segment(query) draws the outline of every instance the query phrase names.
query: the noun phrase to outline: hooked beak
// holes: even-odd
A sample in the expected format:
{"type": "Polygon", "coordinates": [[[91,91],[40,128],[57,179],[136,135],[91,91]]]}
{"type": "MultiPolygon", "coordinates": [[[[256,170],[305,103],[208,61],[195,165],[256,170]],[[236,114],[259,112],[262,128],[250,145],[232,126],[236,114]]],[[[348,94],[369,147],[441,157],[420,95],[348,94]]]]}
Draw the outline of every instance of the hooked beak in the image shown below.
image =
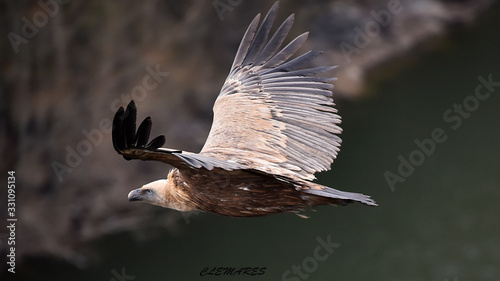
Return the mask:
{"type": "Polygon", "coordinates": [[[128,201],[140,201],[142,200],[141,195],[141,188],[137,188],[139,189],[132,190],[128,195],[128,201]]]}

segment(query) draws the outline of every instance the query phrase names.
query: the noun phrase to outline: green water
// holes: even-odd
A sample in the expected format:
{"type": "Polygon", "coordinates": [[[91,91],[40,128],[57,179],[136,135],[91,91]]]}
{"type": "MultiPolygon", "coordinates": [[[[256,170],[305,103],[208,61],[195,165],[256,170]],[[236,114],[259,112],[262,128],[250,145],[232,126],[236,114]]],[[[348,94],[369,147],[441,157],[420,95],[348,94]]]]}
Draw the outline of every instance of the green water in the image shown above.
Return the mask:
{"type": "Polygon", "coordinates": [[[311,219],[301,219],[291,213],[261,218],[239,219],[206,214],[190,216],[188,224],[181,223],[176,234],[159,229],[151,229],[155,234],[152,239],[138,240],[130,234],[121,234],[103,238],[90,246],[99,252],[86,269],[79,269],[64,262],[50,259],[31,259],[18,267],[17,280],[39,280],[41,276],[51,276],[50,280],[114,280],[113,270],[120,273],[123,267],[129,280],[281,280],[283,273],[289,270],[288,280],[437,280],[500,280],[500,145],[500,86],[485,100],[474,99],[475,88],[480,84],[477,76],[488,77],[491,73],[494,81],[500,81],[500,12],[497,6],[471,28],[461,28],[453,35],[442,40],[432,52],[383,68],[375,77],[368,98],[354,102],[338,101],[344,129],[342,149],[332,171],[319,176],[320,183],[341,189],[369,194],[380,204],[377,208],[355,205],[344,207],[322,207],[308,214],[311,219]],[[265,267],[265,274],[258,276],[199,276],[204,267],[265,267]],[[386,170],[398,174],[399,156],[409,161],[410,153],[419,165],[391,189],[384,176],[386,170]],[[432,138],[432,132],[437,129],[443,133],[435,144],[434,151],[428,155],[420,153],[415,141],[432,138]],[[469,110],[467,118],[453,112],[454,105],[465,102],[469,110]],[[329,240],[337,245],[330,253],[324,249],[318,239],[329,240]],[[301,273],[293,273],[293,265],[301,266],[301,273]],[[446,121],[443,117],[448,109],[453,110],[446,121]]]}

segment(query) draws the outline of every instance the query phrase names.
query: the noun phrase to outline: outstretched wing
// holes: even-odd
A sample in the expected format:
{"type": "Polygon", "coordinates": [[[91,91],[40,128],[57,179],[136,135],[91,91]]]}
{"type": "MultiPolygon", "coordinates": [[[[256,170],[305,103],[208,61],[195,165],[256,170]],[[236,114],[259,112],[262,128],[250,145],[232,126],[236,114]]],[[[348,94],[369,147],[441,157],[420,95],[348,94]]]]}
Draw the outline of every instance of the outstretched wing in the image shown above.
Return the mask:
{"type": "Polygon", "coordinates": [[[341,129],[338,125],[341,121],[333,102],[331,88],[332,78],[318,77],[316,75],[333,69],[334,67],[300,68],[322,52],[310,51],[292,60],[287,61],[297,51],[307,38],[307,33],[300,35],[279,51],[279,49],[290,29],[294,19],[294,15],[289,16],[268,41],[268,36],[277,12],[278,4],[275,3],[258,28],[260,14],[256,16],[248,28],[240,45],[230,72],[214,105],[214,119],[210,133],[200,154],[241,164],[249,168],[294,179],[313,180],[315,172],[329,170],[339,150],[341,140],[336,134],[341,134],[341,129]]]}
{"type": "Polygon", "coordinates": [[[140,125],[136,133],[136,119],[137,109],[133,100],[128,105],[126,110],[121,106],[113,118],[113,128],[112,133],[113,145],[116,151],[128,160],[135,159],[160,161],[171,165],[178,168],[203,168],[211,170],[215,167],[227,170],[233,170],[241,168],[241,165],[221,160],[210,156],[202,155],[170,149],[160,148],[165,142],[165,137],[162,135],[155,138],[148,143],[152,122],[150,117],[147,117],[140,125]]]}

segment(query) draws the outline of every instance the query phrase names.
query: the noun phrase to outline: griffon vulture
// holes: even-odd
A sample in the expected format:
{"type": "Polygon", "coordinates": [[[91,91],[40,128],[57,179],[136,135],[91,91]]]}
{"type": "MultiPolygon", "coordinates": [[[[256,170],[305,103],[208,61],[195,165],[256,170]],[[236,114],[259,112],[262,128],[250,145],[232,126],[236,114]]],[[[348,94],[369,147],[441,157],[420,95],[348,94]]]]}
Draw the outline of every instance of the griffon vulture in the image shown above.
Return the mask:
{"type": "Polygon", "coordinates": [[[122,106],[114,116],[112,136],[115,150],[126,159],[156,160],[176,167],[168,173],[168,178],[152,182],[130,192],[128,196],[128,201],[139,201],[181,211],[200,210],[228,216],[241,217],[259,216],[290,211],[300,211],[307,207],[327,204],[340,205],[357,202],[376,207],[375,202],[367,195],[341,191],[312,182],[315,178],[314,173],[328,170],[336,157],[341,143],[339,125],[341,121],[332,98],[332,78],[319,77],[315,75],[332,70],[333,66],[306,68],[302,67],[322,52],[310,51],[296,58],[289,60],[306,40],[308,32],[301,34],[284,47],[280,48],[294,21],[294,15],[289,16],[269,39],[269,35],[279,4],[275,3],[259,26],[260,14],[255,17],[244,34],[229,74],[214,104],[214,120],[206,142],[198,154],[160,147],[166,142],[163,135],[148,142],[152,122],[150,117],[146,118],[136,131],[136,106],[132,100],[125,111],[122,106]]]}

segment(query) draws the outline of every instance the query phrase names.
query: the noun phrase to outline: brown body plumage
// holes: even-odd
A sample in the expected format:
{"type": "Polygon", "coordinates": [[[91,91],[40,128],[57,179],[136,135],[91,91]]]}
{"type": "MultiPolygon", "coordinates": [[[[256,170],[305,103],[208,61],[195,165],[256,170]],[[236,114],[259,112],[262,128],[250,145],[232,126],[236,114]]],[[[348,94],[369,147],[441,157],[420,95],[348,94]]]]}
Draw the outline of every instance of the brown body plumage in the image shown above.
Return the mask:
{"type": "Polygon", "coordinates": [[[376,205],[370,197],[362,194],[341,191],[311,182],[315,172],[329,170],[340,146],[340,117],[336,113],[331,95],[332,79],[314,76],[335,67],[299,68],[321,53],[310,51],[292,60],[288,60],[307,38],[307,33],[302,34],[279,51],[281,45],[293,22],[293,14],[284,22],[269,40],[268,35],[277,11],[276,2],[258,28],[260,14],[253,20],[243,38],[229,75],[214,105],[214,119],[210,133],[204,146],[198,154],[162,148],[166,137],[160,136],[148,143],[152,120],[148,116],[136,130],[136,107],[132,100],[125,110],[121,107],[115,115],[113,126],[113,142],[115,150],[127,159],[155,160],[170,164],[175,167],[169,174],[167,179],[155,181],[129,193],[129,201],[141,201],[181,211],[201,210],[228,216],[257,216],[304,209],[304,207],[329,204],[342,205],[355,201],[370,205],[376,205]]]}
{"type": "Polygon", "coordinates": [[[292,182],[276,180],[274,177],[257,173],[247,170],[241,170],[233,171],[215,178],[211,174],[203,173],[198,173],[186,170],[182,172],[177,169],[173,169],[169,175],[169,181],[173,181],[178,188],[184,187],[183,191],[189,196],[188,204],[192,202],[196,208],[202,210],[229,216],[258,216],[301,209],[307,206],[312,206],[328,204],[333,204],[338,205],[347,203],[348,200],[343,200],[313,195],[302,192],[297,184],[292,182]]]}

